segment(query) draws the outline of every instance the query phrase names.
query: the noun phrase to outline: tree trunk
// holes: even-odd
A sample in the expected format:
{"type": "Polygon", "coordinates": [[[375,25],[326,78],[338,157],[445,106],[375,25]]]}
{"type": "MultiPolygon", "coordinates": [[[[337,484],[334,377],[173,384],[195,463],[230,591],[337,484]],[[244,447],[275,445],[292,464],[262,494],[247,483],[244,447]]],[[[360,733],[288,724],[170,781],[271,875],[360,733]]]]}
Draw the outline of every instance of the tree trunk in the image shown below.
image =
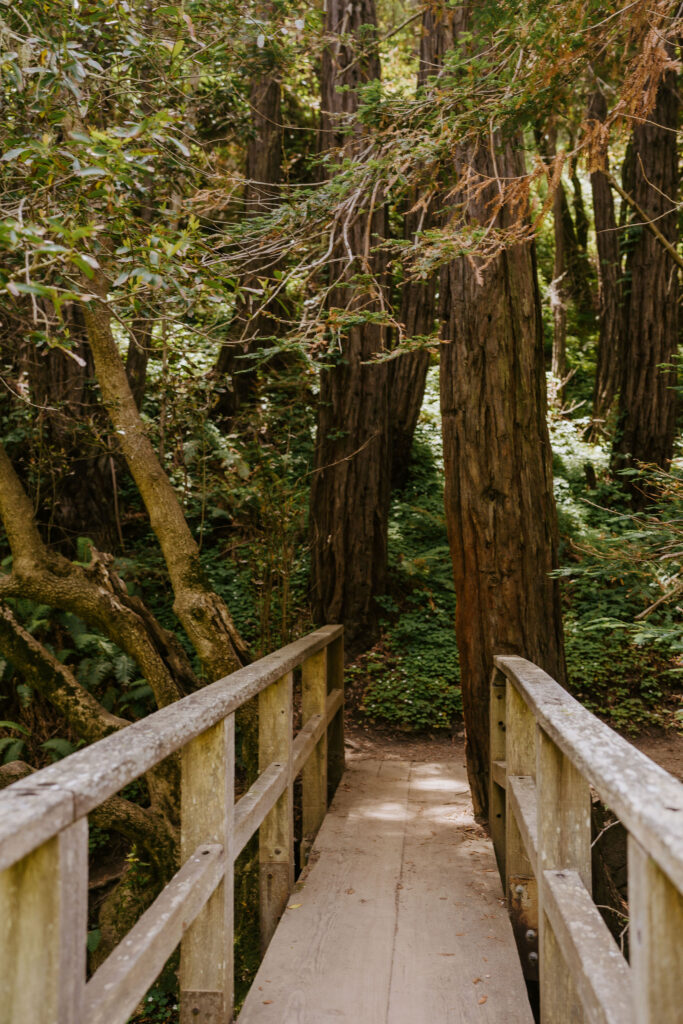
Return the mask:
{"type": "MultiPolygon", "coordinates": [[[[415,430],[422,404],[430,358],[428,350],[405,351],[389,364],[389,410],[392,489],[401,487],[405,484],[415,430]]],[[[429,79],[437,75],[443,61],[443,55],[454,43],[452,11],[442,0],[438,3],[425,6],[423,10],[420,46],[420,60],[417,79],[418,90],[428,85],[429,79]]],[[[405,340],[429,335],[434,331],[436,316],[436,293],[437,277],[427,279],[405,280],[402,287],[400,320],[405,329],[405,340]]],[[[434,197],[425,200],[427,209],[410,211],[404,216],[404,238],[414,240],[418,232],[428,228],[434,224],[434,197]]],[[[410,205],[415,205],[420,193],[415,189],[410,205]]]]}
{"type": "MultiPolygon", "coordinates": [[[[189,529],[176,494],[149,440],[111,331],[110,314],[102,301],[95,299],[84,310],[87,330],[103,401],[119,441],[122,453],[141,496],[163,553],[174,594],[174,610],[211,681],[238,669],[245,649],[225,603],[209,586],[201,567],[198,547],[189,529]]],[[[92,285],[103,295],[106,291],[106,283],[98,278],[92,285]]]]}
{"type": "MultiPolygon", "coordinates": [[[[379,613],[374,598],[385,591],[389,490],[388,409],[388,364],[369,362],[387,347],[387,330],[374,323],[344,324],[345,311],[380,312],[386,272],[383,259],[370,252],[377,239],[387,234],[387,216],[382,196],[368,197],[368,212],[361,214],[357,209],[345,231],[353,259],[347,259],[345,245],[336,250],[331,266],[347,261],[334,281],[328,297],[330,335],[334,335],[326,367],[321,374],[314,472],[311,490],[312,600],[314,616],[318,622],[341,622],[345,625],[347,650],[353,655],[375,637],[379,613]],[[372,277],[372,284],[357,284],[355,277],[359,272],[372,277]]],[[[357,106],[356,86],[379,76],[379,59],[367,36],[377,26],[373,0],[328,0],[325,28],[330,38],[322,57],[322,136],[325,144],[339,146],[350,156],[359,140],[346,134],[344,114],[352,114],[357,106]],[[362,54],[356,54],[348,39],[363,40],[362,54]]]]}
{"type": "MultiPolygon", "coordinates": [[[[676,415],[676,372],[672,365],[678,343],[678,269],[660,243],[636,217],[629,227],[630,242],[626,266],[626,279],[631,283],[625,305],[625,344],[620,385],[619,420],[613,451],[613,468],[618,469],[648,463],[667,469],[672,458],[676,415]]],[[[677,214],[678,176],[677,136],[679,109],[676,73],[667,71],[659,87],[655,106],[648,119],[636,123],[633,133],[633,199],[673,246],[678,238],[677,214]]]]}
{"type": "Polygon", "coordinates": [[[565,378],[567,370],[566,347],[567,323],[567,275],[568,271],[565,241],[565,210],[567,202],[563,185],[559,181],[553,197],[554,253],[553,278],[550,287],[550,300],[553,319],[553,340],[551,369],[554,376],[561,381],[565,378]]]}
{"type": "MultiPolygon", "coordinates": [[[[609,414],[617,393],[620,364],[620,348],[623,331],[623,313],[621,287],[621,261],[619,245],[619,233],[616,220],[613,198],[607,175],[609,168],[607,162],[604,170],[592,170],[591,181],[598,261],[599,333],[596,374],[593,399],[593,416],[592,435],[595,440],[609,414]]],[[[597,121],[604,121],[607,114],[607,105],[603,93],[598,91],[590,98],[589,117],[597,121]]]]}
{"type": "MultiPolygon", "coordinates": [[[[267,345],[267,339],[282,333],[280,319],[288,313],[282,294],[269,302],[263,290],[263,281],[267,281],[266,288],[274,286],[273,265],[265,265],[258,257],[248,263],[241,284],[244,291],[236,302],[226,342],[220,351],[214,373],[221,383],[221,390],[214,411],[222,419],[230,420],[244,403],[255,395],[258,372],[253,360],[243,358],[257,349],[260,341],[267,345]]],[[[251,83],[250,100],[253,134],[247,145],[244,198],[245,216],[250,217],[267,214],[278,200],[280,192],[282,149],[281,87],[278,69],[267,66],[257,72],[251,83]]]]}
{"type": "MultiPolygon", "coordinates": [[[[446,483],[445,506],[456,593],[456,630],[460,659],[468,770],[476,812],[484,812],[488,803],[489,689],[494,653],[516,653],[536,662],[562,683],[565,678],[562,625],[557,581],[548,575],[557,565],[558,533],[552,486],[552,457],[546,421],[546,399],[539,295],[533,246],[518,243],[485,265],[460,258],[443,271],[441,283],[442,337],[449,342],[441,348],[441,399],[446,483]]],[[[519,175],[523,170],[521,155],[510,144],[498,148],[495,165],[488,147],[472,145],[456,153],[456,177],[468,165],[489,179],[519,175]]],[[[465,203],[462,215],[469,223],[487,224],[495,185],[465,203]]],[[[499,216],[500,227],[510,221],[505,208],[499,216]]]]}
{"type": "Polygon", "coordinates": [[[37,516],[48,540],[73,556],[78,537],[88,537],[100,548],[117,552],[119,543],[113,494],[112,455],[107,450],[109,440],[106,418],[93,385],[94,371],[80,308],[70,303],[63,311],[71,342],[72,356],[57,348],[39,350],[30,342],[20,344],[12,354],[27,377],[31,400],[36,408],[35,423],[28,450],[22,454],[20,472],[24,475],[37,474],[43,485],[36,495],[37,516]]]}

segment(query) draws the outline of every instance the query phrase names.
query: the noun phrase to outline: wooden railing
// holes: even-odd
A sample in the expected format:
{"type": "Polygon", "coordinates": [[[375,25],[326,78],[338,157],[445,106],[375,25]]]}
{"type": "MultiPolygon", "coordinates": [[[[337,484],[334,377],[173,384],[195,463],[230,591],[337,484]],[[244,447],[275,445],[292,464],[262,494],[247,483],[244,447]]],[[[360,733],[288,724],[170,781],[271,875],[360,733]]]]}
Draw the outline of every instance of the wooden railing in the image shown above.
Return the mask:
{"type": "Polygon", "coordinates": [[[615,1024],[680,1024],[683,1014],[683,786],[589,712],[543,671],[520,657],[497,656],[491,686],[491,749],[490,820],[491,831],[525,974],[539,980],[542,1024],[586,1021],[615,1024]],[[628,831],[628,887],[630,964],[623,956],[594,903],[591,894],[591,786],[628,831]]]}
{"type": "Polygon", "coordinates": [[[294,778],[302,771],[304,842],[309,845],[326,812],[328,796],[340,779],[344,764],[343,709],[343,628],[330,625],[11,786],[0,794],[0,1023],[9,1024],[124,1024],[179,943],[181,1021],[199,1024],[231,1021],[233,1005],[233,861],[259,828],[261,944],[266,945],[285,906],[294,878],[292,793],[294,778]],[[88,861],[88,812],[179,749],[181,753],[181,869],[86,984],[88,861]],[[260,776],[237,803],[234,799],[234,754],[235,710],[258,694],[260,776]],[[294,738],[292,722],[293,669],[302,665],[302,727],[294,738]]]}

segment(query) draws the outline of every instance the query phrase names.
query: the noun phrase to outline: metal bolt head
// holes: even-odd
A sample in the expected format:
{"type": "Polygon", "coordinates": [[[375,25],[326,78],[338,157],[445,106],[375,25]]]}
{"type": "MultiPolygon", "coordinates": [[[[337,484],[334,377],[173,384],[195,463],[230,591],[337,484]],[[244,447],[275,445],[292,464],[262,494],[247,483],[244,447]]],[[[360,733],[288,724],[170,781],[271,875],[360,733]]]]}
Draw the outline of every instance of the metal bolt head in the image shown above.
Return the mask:
{"type": "Polygon", "coordinates": [[[516,894],[520,896],[523,895],[524,891],[524,886],[520,884],[518,884],[515,888],[515,890],[516,894]]]}
{"type": "Polygon", "coordinates": [[[537,937],[537,933],[535,929],[527,929],[525,936],[527,942],[533,942],[537,937]]]}
{"type": "Polygon", "coordinates": [[[535,964],[538,962],[538,953],[534,951],[531,951],[528,956],[528,959],[530,963],[535,964]]]}

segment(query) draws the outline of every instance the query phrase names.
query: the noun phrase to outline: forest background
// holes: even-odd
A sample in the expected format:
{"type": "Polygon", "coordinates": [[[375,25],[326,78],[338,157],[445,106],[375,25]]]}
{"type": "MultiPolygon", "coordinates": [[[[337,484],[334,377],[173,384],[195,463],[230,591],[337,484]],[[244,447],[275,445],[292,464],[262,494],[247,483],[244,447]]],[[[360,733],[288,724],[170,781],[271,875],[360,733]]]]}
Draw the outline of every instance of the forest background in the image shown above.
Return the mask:
{"type": "MultiPolygon", "coordinates": [[[[676,364],[679,344],[679,5],[667,2],[608,5],[591,2],[353,0],[309,6],[277,0],[151,6],[128,2],[7,4],[0,3],[1,72],[0,467],[0,775],[5,785],[328,621],[345,623],[353,715],[404,731],[467,728],[469,772],[478,809],[485,810],[488,678],[493,650],[515,650],[543,664],[592,710],[626,733],[680,723],[682,498],[676,364]]],[[[92,815],[93,862],[114,849],[116,864],[92,901],[91,955],[96,964],[176,866],[177,780],[172,767],[150,775],[92,815]]],[[[240,768],[245,779],[253,772],[253,713],[240,721],[240,768]]],[[[237,957],[243,983],[254,967],[255,945],[244,926],[237,957]]],[[[152,998],[161,1021],[173,1003],[172,970],[152,998]]]]}

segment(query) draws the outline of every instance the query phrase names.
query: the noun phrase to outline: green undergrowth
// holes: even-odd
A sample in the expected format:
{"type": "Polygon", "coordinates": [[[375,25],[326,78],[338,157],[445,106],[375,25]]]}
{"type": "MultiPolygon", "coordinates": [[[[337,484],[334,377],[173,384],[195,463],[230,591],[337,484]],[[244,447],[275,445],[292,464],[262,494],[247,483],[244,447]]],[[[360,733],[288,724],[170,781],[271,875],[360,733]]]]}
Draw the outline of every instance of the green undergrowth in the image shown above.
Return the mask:
{"type": "Polygon", "coordinates": [[[657,496],[644,509],[634,512],[620,480],[614,481],[608,472],[609,452],[608,444],[592,445],[583,440],[588,423],[586,418],[551,417],[551,433],[554,455],[555,488],[560,532],[560,572],[569,688],[587,707],[621,731],[634,734],[649,726],[670,727],[680,722],[680,680],[683,673],[681,615],[674,589],[683,543],[683,492],[678,469],[642,484],[657,496]],[[675,600],[661,600],[671,591],[675,600]]]}
{"type": "Polygon", "coordinates": [[[392,500],[389,525],[389,593],[379,600],[384,613],[381,640],[377,647],[349,670],[367,680],[363,708],[367,717],[409,730],[449,728],[461,712],[458,655],[454,632],[455,597],[443,507],[443,468],[438,407],[438,367],[429,371],[426,396],[415,438],[407,482],[392,500]]]}

